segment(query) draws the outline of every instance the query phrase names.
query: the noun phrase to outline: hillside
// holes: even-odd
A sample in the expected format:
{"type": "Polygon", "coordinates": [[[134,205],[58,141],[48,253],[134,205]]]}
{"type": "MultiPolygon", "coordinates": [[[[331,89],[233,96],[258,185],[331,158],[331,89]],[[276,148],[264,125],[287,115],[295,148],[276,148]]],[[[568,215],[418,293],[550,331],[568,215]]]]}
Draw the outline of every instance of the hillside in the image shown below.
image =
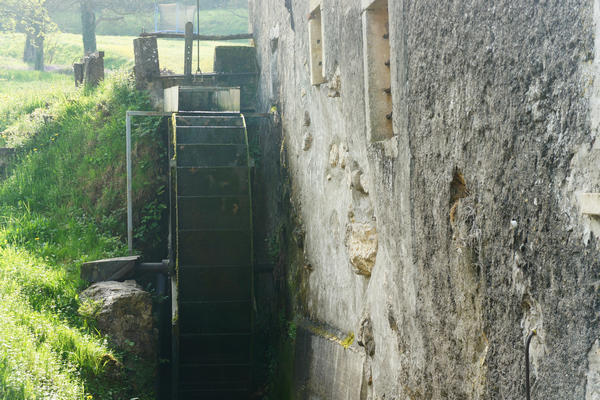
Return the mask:
{"type": "MultiPolygon", "coordinates": [[[[116,352],[110,342],[78,315],[78,292],[84,287],[79,278],[79,267],[84,261],[126,254],[124,242],[125,224],[124,114],[127,109],[150,109],[149,100],[135,90],[127,72],[114,73],[98,90],[74,90],[70,77],[58,74],[2,69],[0,73],[0,132],[2,145],[16,148],[15,162],[0,185],[0,398],[8,400],[47,398],[70,400],[84,398],[93,399],[153,398],[152,371],[140,360],[135,371],[128,369],[126,361],[132,356],[116,352]]],[[[133,132],[137,159],[135,195],[138,202],[143,198],[150,203],[161,191],[162,181],[152,163],[162,156],[153,150],[158,139],[157,121],[151,120],[133,132]]],[[[138,242],[154,237],[158,206],[150,206],[136,217],[144,237],[138,237],[138,242]]]]}

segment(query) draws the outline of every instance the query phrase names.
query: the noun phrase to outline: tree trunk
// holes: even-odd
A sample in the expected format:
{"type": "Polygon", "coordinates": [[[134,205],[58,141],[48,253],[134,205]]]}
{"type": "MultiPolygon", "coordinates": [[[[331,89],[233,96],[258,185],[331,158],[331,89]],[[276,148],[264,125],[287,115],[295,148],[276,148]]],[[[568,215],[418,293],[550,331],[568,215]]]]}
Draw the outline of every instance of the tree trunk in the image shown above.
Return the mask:
{"type": "Polygon", "coordinates": [[[97,51],[96,36],[96,19],[95,12],[93,6],[89,0],[82,0],[80,4],[81,6],[81,13],[82,31],[84,51],[85,55],[96,52],[97,51]]]}
{"type": "Polygon", "coordinates": [[[26,37],[25,47],[24,50],[23,61],[27,63],[34,62],[35,58],[35,54],[34,39],[30,34],[27,34],[26,37]]]}
{"type": "Polygon", "coordinates": [[[37,71],[44,71],[44,36],[40,34],[35,39],[34,53],[35,55],[34,60],[35,64],[34,69],[37,71]]]}

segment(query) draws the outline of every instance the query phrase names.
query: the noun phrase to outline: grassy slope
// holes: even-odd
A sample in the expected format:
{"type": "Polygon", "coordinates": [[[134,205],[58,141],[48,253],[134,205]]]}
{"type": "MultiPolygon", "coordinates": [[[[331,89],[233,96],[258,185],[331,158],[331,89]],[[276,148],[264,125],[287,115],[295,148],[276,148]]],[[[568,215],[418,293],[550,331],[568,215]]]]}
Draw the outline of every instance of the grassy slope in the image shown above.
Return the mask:
{"type": "MultiPolygon", "coordinates": [[[[17,74],[20,78],[41,79],[27,84],[40,87],[43,98],[35,98],[32,93],[25,93],[22,100],[16,93],[12,96],[16,101],[7,103],[5,96],[0,106],[6,113],[0,115],[0,123],[7,124],[6,116],[27,112],[42,104],[45,108],[34,113],[42,112],[51,118],[30,127],[35,133],[23,136],[17,123],[4,133],[6,142],[16,133],[22,136],[19,158],[10,176],[0,185],[0,398],[7,400],[48,398],[66,400],[81,399],[87,394],[99,399],[151,398],[152,382],[139,382],[132,372],[117,366],[119,355],[79,317],[77,292],[84,287],[78,277],[80,264],[88,260],[125,254],[124,236],[124,114],[127,109],[150,109],[148,99],[135,91],[126,74],[115,74],[98,91],[61,91],[61,78],[31,71],[2,71],[0,74],[17,74]]],[[[136,154],[141,161],[160,158],[152,149],[156,148],[155,121],[148,121],[134,132],[136,154]]],[[[136,172],[136,197],[147,196],[160,184],[150,163],[143,164],[136,172]]],[[[4,85],[0,85],[3,94],[11,91],[4,85]]],[[[11,80],[10,85],[18,85],[20,80],[11,80]]]]}

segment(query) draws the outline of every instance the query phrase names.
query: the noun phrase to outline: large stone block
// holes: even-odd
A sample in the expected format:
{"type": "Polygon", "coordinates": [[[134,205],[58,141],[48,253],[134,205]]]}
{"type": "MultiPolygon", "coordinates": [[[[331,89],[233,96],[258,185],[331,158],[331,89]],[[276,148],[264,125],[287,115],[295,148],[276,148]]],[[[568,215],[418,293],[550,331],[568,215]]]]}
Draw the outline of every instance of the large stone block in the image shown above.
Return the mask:
{"type": "Polygon", "coordinates": [[[151,81],[160,76],[159,54],[158,53],[157,39],[154,37],[143,37],[141,38],[134,39],[134,47],[135,65],[134,70],[136,82],[136,87],[139,89],[144,89],[151,81]]]}
{"type": "Polygon", "coordinates": [[[258,69],[256,61],[256,50],[254,47],[244,46],[219,46],[215,48],[214,72],[219,73],[257,73],[258,69]]]}
{"type": "Polygon", "coordinates": [[[86,86],[97,86],[104,78],[104,52],[98,52],[87,55],[83,60],[84,68],[84,82],[86,86]]]}
{"type": "Polygon", "coordinates": [[[95,320],[98,329],[104,334],[108,335],[117,346],[124,350],[131,351],[151,360],[155,355],[156,350],[156,334],[153,326],[152,311],[152,300],[151,295],[143,290],[133,281],[120,282],[110,281],[97,283],[93,285],[80,294],[82,305],[80,312],[83,316],[95,320]]]}

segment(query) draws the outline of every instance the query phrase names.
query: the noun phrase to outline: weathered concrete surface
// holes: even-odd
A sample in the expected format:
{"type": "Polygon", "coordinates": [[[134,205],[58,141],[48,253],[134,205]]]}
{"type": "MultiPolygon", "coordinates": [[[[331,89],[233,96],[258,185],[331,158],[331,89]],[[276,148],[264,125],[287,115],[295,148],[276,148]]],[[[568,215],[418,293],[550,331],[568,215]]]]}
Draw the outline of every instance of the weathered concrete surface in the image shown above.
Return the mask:
{"type": "MultiPolygon", "coordinates": [[[[600,128],[599,37],[600,7],[597,0],[539,0],[389,1],[391,89],[393,100],[393,138],[376,142],[368,139],[365,112],[362,12],[364,0],[321,0],[325,82],[317,87],[310,84],[308,25],[309,3],[304,0],[249,0],[261,74],[259,96],[263,113],[275,105],[280,115],[293,192],[292,199],[303,235],[303,258],[291,270],[312,266],[309,273],[294,274],[300,314],[355,333],[368,317],[376,349],[363,360],[373,375],[365,399],[524,399],[524,339],[532,327],[539,331],[532,344],[533,399],[584,399],[592,366],[588,356],[599,335],[600,221],[581,213],[576,193],[600,193],[600,141],[596,140],[600,128]],[[373,224],[377,231],[377,257],[370,277],[354,274],[345,236],[348,224],[373,224]],[[454,197],[457,172],[463,177],[466,197],[454,197]],[[310,127],[303,124],[306,112],[310,115],[310,127]],[[306,136],[312,136],[311,146],[304,146],[306,136]]],[[[339,369],[357,368],[360,359],[336,364],[339,369]]],[[[317,373],[307,385],[319,385],[317,373]]]]}
{"type": "Polygon", "coordinates": [[[83,263],[80,269],[80,278],[91,283],[106,281],[111,281],[122,280],[126,278],[130,278],[133,274],[136,264],[140,261],[140,256],[131,256],[127,257],[123,257],[99,260],[83,263]]]}
{"type": "Polygon", "coordinates": [[[104,52],[100,51],[85,56],[82,60],[84,72],[84,84],[87,86],[93,87],[97,86],[103,80],[105,75],[104,68],[104,52]]]}
{"type": "Polygon", "coordinates": [[[122,349],[136,353],[150,360],[156,356],[156,333],[153,326],[152,311],[152,300],[150,294],[142,289],[136,282],[132,281],[118,282],[112,281],[95,283],[79,295],[82,305],[80,312],[86,317],[94,319],[99,330],[110,337],[113,342],[122,349]]]}
{"type": "Polygon", "coordinates": [[[364,355],[354,347],[350,346],[346,348],[339,343],[339,337],[328,337],[329,333],[323,330],[320,334],[301,326],[297,329],[296,344],[296,353],[294,369],[294,389],[298,398],[304,398],[314,400],[326,400],[333,399],[356,400],[361,398],[361,393],[367,384],[363,377],[363,367],[364,355]]]}
{"type": "Polygon", "coordinates": [[[134,70],[136,85],[137,89],[145,89],[150,82],[160,77],[160,69],[158,47],[156,37],[142,37],[133,39],[135,63],[134,70]]]}

